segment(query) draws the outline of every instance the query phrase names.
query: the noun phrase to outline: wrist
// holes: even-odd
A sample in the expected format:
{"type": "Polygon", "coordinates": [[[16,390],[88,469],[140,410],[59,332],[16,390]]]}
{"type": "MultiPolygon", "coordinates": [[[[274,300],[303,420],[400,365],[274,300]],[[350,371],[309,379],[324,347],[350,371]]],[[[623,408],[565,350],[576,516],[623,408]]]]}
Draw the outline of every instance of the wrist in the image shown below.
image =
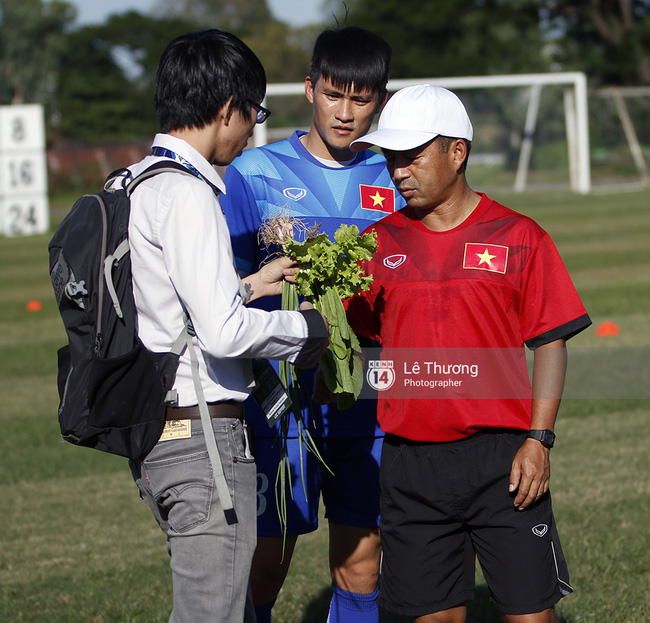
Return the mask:
{"type": "Polygon", "coordinates": [[[555,441],[556,435],[552,430],[548,429],[531,429],[527,434],[527,439],[533,439],[537,441],[550,450],[553,446],[555,441]]]}

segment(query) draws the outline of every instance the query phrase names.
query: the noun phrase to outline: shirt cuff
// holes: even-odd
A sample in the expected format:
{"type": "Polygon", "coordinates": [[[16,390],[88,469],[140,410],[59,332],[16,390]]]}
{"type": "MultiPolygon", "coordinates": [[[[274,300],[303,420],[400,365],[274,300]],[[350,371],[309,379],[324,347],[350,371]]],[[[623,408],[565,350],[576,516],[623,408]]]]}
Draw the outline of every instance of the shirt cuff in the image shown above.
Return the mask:
{"type": "Polygon", "coordinates": [[[593,323],[587,313],[584,315],[540,335],[525,341],[526,346],[531,350],[535,350],[539,347],[552,342],[558,339],[563,339],[567,340],[574,336],[591,325],[593,323]]]}
{"type": "Polygon", "coordinates": [[[327,327],[324,322],[321,313],[315,309],[298,311],[303,315],[307,324],[308,333],[306,341],[293,364],[300,367],[311,367],[317,364],[328,342],[329,336],[327,327]]]}

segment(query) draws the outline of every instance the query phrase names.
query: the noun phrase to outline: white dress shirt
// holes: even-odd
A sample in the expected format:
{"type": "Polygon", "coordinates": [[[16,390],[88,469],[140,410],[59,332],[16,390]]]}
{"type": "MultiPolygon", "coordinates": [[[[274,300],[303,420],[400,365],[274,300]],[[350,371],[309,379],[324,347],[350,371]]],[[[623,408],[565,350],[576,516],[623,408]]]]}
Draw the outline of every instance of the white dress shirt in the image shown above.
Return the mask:
{"type": "MultiPolygon", "coordinates": [[[[162,173],[140,184],[133,194],[129,230],[135,301],[138,314],[139,336],[147,348],[155,352],[168,351],[184,326],[182,304],[189,314],[196,332],[195,344],[200,350],[200,377],[207,402],[232,399],[243,402],[253,387],[250,360],[256,357],[294,361],[306,341],[308,333],[306,319],[298,312],[280,311],[268,312],[244,306],[239,291],[240,282],[235,269],[228,228],[214,191],[201,178],[180,173],[162,173]]],[[[152,145],[171,150],[189,162],[208,180],[224,193],[224,184],[212,165],[185,141],[166,134],[157,134],[152,145]]],[[[197,404],[188,355],[186,351],[181,357],[174,386],[178,393],[179,407],[197,404]]],[[[130,168],[134,176],[164,157],[148,156],[130,168]]]]}

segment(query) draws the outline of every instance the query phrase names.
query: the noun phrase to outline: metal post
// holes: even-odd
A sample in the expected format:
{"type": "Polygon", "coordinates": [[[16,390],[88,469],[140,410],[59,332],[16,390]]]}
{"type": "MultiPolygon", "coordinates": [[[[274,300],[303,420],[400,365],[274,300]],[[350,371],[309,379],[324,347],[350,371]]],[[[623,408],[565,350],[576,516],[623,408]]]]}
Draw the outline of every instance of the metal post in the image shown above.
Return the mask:
{"type": "Polygon", "coordinates": [[[515,192],[523,192],[526,186],[526,182],[532,148],[533,139],[538,113],[542,87],[541,84],[535,84],[530,87],[529,103],[526,118],[516,177],[514,187],[515,192]]]}

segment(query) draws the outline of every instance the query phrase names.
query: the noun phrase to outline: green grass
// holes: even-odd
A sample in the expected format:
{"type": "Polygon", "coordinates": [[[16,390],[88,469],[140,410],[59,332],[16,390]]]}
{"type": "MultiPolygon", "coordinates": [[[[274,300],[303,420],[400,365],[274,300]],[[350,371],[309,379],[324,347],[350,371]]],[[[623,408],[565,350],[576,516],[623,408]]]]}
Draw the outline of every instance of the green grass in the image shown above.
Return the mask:
{"type": "MultiPolygon", "coordinates": [[[[164,539],[145,505],[140,501],[125,460],[60,442],[56,413],[56,351],[66,340],[47,275],[47,235],[18,239],[0,238],[0,389],[2,393],[0,463],[0,622],[54,623],[151,623],[167,621],[171,605],[170,575],[164,539]],[[34,298],[43,302],[43,311],[27,313],[25,304],[34,298]]],[[[554,508],[576,592],[558,604],[562,623],[638,623],[650,620],[650,459],[650,400],[614,398],[599,399],[588,396],[564,400],[557,428],[558,440],[552,455],[554,508]]],[[[569,344],[570,364],[580,368],[578,353],[587,353],[596,361],[612,362],[612,352],[650,348],[650,192],[580,197],[562,193],[527,195],[493,195],[496,199],[535,218],[553,236],[595,324],[569,344]],[[601,338],[595,330],[605,319],[614,321],[622,331],[616,337],[601,338]]],[[[330,589],[327,561],[327,531],[325,521],[318,531],[300,538],[289,575],[274,611],[274,623],[307,623],[326,620],[330,589]]],[[[478,571],[476,598],[470,605],[469,622],[492,623],[500,620],[492,608],[482,575],[478,571]]],[[[381,623],[397,623],[411,620],[381,612],[381,623]]]]}

